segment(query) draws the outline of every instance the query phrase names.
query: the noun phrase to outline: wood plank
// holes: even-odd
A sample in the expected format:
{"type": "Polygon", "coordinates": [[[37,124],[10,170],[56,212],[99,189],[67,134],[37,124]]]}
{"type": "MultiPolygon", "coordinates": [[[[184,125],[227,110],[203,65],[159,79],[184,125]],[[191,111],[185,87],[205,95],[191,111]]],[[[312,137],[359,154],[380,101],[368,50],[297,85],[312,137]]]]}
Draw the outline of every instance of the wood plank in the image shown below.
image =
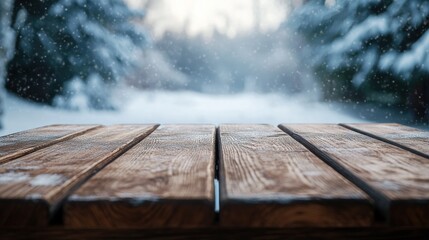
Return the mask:
{"type": "Polygon", "coordinates": [[[5,163],[19,157],[24,155],[52,145],[59,142],[64,141],[101,126],[99,125],[51,125],[15,133],[0,137],[0,164],[5,163]]]}
{"type": "Polygon", "coordinates": [[[429,226],[429,163],[427,159],[397,147],[350,130],[340,126],[327,124],[321,125],[289,125],[281,125],[281,128],[306,146],[349,179],[364,190],[375,199],[376,204],[390,224],[408,226],[429,226]]]}
{"type": "Polygon", "coordinates": [[[85,134],[34,152],[4,164],[0,166],[0,226],[46,226],[53,213],[70,190],[87,179],[92,174],[110,162],[116,157],[138,142],[153,131],[156,126],[150,125],[117,125],[95,129],[85,134]]]}
{"type": "Polygon", "coordinates": [[[429,132],[406,126],[398,124],[390,123],[392,124],[365,124],[361,123],[359,124],[340,124],[340,125],[352,130],[366,135],[391,144],[409,151],[424,157],[429,158],[429,132]]]}
{"type": "Polygon", "coordinates": [[[220,143],[220,173],[221,199],[220,222],[222,226],[247,227],[338,227],[367,226],[371,224],[373,219],[373,213],[370,200],[367,195],[331,168],[300,144],[279,129],[269,125],[221,125],[219,129],[220,143]]]}
{"type": "Polygon", "coordinates": [[[214,125],[163,125],[142,141],[97,174],[76,191],[66,202],[64,213],[66,225],[70,227],[85,228],[94,228],[143,227],[147,228],[160,227],[196,227],[207,226],[213,223],[215,216],[214,210],[215,130],[214,125]]]}

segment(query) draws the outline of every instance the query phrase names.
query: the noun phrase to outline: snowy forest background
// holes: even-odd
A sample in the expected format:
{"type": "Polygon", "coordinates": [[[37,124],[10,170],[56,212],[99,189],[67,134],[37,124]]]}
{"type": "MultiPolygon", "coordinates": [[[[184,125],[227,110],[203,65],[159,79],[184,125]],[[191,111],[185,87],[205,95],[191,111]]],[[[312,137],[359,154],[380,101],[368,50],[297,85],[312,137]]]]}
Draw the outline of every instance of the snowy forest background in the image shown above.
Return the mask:
{"type": "Polygon", "coordinates": [[[1,134],[53,123],[138,123],[155,122],[166,123],[185,122],[189,123],[262,122],[277,124],[284,122],[351,122],[366,121],[397,122],[425,127],[429,122],[429,1],[405,0],[302,0],[286,1],[236,0],[232,1],[164,0],[1,0],[0,5],[0,103],[2,126],[1,134]]]}

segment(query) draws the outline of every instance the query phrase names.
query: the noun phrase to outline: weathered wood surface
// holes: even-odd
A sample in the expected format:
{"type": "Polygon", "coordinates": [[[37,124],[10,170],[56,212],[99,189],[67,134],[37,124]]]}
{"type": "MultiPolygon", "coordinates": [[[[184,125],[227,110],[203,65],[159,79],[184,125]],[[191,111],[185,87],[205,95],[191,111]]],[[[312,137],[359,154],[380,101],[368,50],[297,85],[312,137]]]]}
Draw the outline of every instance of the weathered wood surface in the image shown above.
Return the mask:
{"type": "Polygon", "coordinates": [[[71,196],[66,203],[64,213],[66,226],[71,227],[85,228],[148,227],[199,227],[212,225],[215,219],[214,206],[214,189],[213,185],[215,166],[215,125],[163,125],[142,141],[98,173],[88,181],[71,196]]]}
{"type": "Polygon", "coordinates": [[[339,124],[345,127],[358,132],[386,142],[402,148],[424,157],[429,158],[429,132],[406,126],[398,124],[372,124],[339,124]]]}
{"type": "Polygon", "coordinates": [[[118,125],[95,129],[85,134],[45,148],[0,165],[0,226],[42,226],[47,225],[52,214],[59,204],[68,194],[70,190],[87,179],[90,175],[110,162],[116,157],[141,140],[156,128],[152,125],[118,125]]]}
{"type": "Polygon", "coordinates": [[[334,168],[360,187],[373,197],[379,209],[392,225],[420,226],[429,227],[429,161],[425,158],[392,145],[353,131],[337,125],[288,125],[280,125],[286,132],[305,145],[334,168]]]}
{"type": "Polygon", "coordinates": [[[80,135],[97,127],[100,125],[53,125],[20,132],[0,137],[0,164],[4,163],[24,155],[54,144],[71,138],[80,135]]]}
{"type": "Polygon", "coordinates": [[[270,125],[222,125],[216,135],[214,126],[168,125],[155,130],[156,125],[133,125],[104,127],[71,125],[46,127],[51,131],[34,130],[9,136],[3,144],[0,140],[0,157],[12,154],[12,158],[0,164],[0,239],[125,239],[157,238],[176,239],[202,238],[207,239],[336,239],[428,239],[429,215],[428,159],[413,153],[425,153],[425,134],[399,125],[339,125],[282,125],[289,135],[270,125]],[[215,159],[220,162],[221,201],[220,215],[216,215],[213,206],[213,177],[217,175],[215,159]],[[373,220],[372,201],[392,225],[387,226],[383,219],[373,220]],[[52,221],[53,212],[64,218],[66,222],[52,221]],[[218,137],[217,148],[214,137],[218,137]]]}
{"type": "Polygon", "coordinates": [[[219,130],[220,144],[220,175],[221,199],[220,224],[224,226],[247,227],[333,227],[369,226],[373,219],[373,211],[367,195],[327,165],[308,150],[278,128],[268,125],[220,125],[219,130]]]}

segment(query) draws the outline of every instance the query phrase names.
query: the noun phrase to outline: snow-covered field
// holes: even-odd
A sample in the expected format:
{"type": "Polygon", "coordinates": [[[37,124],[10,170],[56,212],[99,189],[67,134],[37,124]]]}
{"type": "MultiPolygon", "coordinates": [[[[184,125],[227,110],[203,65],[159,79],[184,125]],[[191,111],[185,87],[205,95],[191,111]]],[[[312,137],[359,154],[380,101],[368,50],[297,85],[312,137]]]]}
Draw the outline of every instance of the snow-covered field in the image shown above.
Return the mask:
{"type": "Polygon", "coordinates": [[[267,123],[276,125],[280,123],[316,123],[359,122],[362,121],[342,113],[339,106],[307,100],[305,96],[300,97],[296,96],[291,97],[275,94],[244,93],[232,95],[212,95],[193,92],[145,91],[128,90],[122,93],[125,97],[123,107],[117,111],[71,111],[33,103],[20,99],[15,96],[8,94],[5,99],[5,111],[2,118],[3,128],[0,132],[1,135],[50,124],[67,124],[76,123],[87,124],[91,123],[104,124],[133,123],[211,123],[215,124],[226,123],[267,123]]]}

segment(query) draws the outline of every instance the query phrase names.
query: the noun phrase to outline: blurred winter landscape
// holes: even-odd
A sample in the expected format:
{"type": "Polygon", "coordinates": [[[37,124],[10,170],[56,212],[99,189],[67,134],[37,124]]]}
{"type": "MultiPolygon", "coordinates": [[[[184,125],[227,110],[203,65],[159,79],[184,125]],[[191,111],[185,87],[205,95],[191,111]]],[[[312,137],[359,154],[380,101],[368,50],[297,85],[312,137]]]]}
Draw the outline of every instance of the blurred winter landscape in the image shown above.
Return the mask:
{"type": "Polygon", "coordinates": [[[335,105],[324,104],[304,99],[290,98],[277,94],[244,93],[229,95],[211,95],[188,91],[133,91],[127,90],[125,94],[129,98],[125,106],[116,111],[102,111],[86,110],[75,112],[48,106],[41,106],[21,100],[14,96],[8,96],[5,100],[5,116],[3,122],[9,127],[2,131],[6,134],[21,129],[28,129],[48,124],[69,123],[92,123],[96,124],[149,123],[207,123],[211,124],[230,123],[267,123],[276,125],[285,122],[295,123],[300,122],[308,123],[321,122],[335,123],[339,121],[346,122],[357,122],[356,118],[340,112],[341,108],[335,105]]]}
{"type": "Polygon", "coordinates": [[[34,3],[23,0],[6,0],[0,3],[1,20],[0,59],[1,101],[1,135],[49,124],[72,123],[93,123],[104,124],[127,123],[265,123],[328,123],[373,121],[380,122],[397,122],[419,127],[427,127],[429,102],[429,2],[416,0],[402,1],[359,0],[355,1],[317,0],[310,1],[252,0],[109,0],[103,1],[81,0],[51,0],[34,3]]]}

